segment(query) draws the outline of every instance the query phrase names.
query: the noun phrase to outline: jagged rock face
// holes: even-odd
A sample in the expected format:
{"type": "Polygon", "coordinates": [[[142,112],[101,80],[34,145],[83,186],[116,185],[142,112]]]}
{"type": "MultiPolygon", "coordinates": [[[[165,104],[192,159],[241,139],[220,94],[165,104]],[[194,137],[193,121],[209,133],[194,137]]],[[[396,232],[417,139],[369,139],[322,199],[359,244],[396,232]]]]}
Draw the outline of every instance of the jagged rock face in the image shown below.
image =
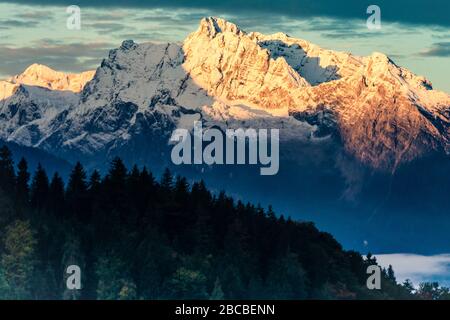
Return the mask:
{"type": "Polygon", "coordinates": [[[139,45],[129,40],[123,42],[120,48],[111,50],[107,59],[103,60],[92,81],[88,83],[81,93],[80,104],[69,113],[51,139],[45,141],[45,147],[50,149],[56,144],[60,146],[62,154],[67,150],[73,153],[80,152],[87,155],[94,155],[99,152],[112,153],[114,149],[130,143],[139,137],[151,144],[155,135],[166,145],[178,119],[183,116],[182,106],[196,107],[202,103],[211,103],[210,99],[203,90],[197,87],[181,67],[184,57],[180,46],[176,44],[154,44],[150,43],[139,45]]]}
{"type": "Polygon", "coordinates": [[[12,95],[13,95],[18,85],[15,84],[7,81],[0,81],[0,100],[3,100],[12,95]]]}
{"type": "Polygon", "coordinates": [[[29,67],[21,74],[15,76],[5,81],[0,81],[0,121],[0,138],[18,143],[27,146],[36,146],[51,133],[55,128],[55,123],[61,120],[61,115],[74,106],[78,104],[79,98],[77,94],[93,76],[96,71],[89,71],[78,74],[67,74],[53,70],[51,68],[38,64],[34,64],[29,67]]]}
{"type": "Polygon", "coordinates": [[[277,108],[295,106],[295,101],[288,91],[309,85],[298,73],[289,66],[285,59],[272,59],[269,52],[260,46],[236,26],[223,20],[211,18],[206,18],[201,21],[199,29],[185,40],[183,47],[186,56],[186,60],[183,66],[193,79],[211,95],[217,98],[235,103],[240,102],[252,106],[257,106],[265,108],[277,108]]]}
{"type": "Polygon", "coordinates": [[[449,147],[449,129],[450,119],[447,114],[450,107],[450,97],[444,93],[429,90],[430,84],[421,77],[415,76],[408,71],[395,65],[392,61],[382,54],[375,54],[364,59],[364,65],[353,75],[306,89],[301,93],[301,97],[307,102],[307,111],[314,114],[317,105],[323,105],[335,115],[340,135],[347,150],[365,163],[377,168],[393,170],[401,163],[405,163],[434,151],[439,152],[447,152],[449,147]]]}
{"type": "MultiPolygon", "coordinates": [[[[288,108],[290,114],[299,120],[312,119],[326,113],[325,121],[319,124],[327,127],[336,126],[335,130],[340,136],[347,150],[363,162],[376,168],[394,170],[399,164],[415,159],[432,151],[449,152],[450,108],[450,96],[442,92],[431,90],[431,85],[425,78],[416,76],[407,70],[396,65],[385,55],[376,53],[368,57],[355,57],[350,54],[325,50],[303,40],[291,38],[284,34],[264,35],[257,33],[247,34],[231,23],[215,18],[202,19],[199,29],[187,38],[183,47],[186,54],[185,67],[195,81],[207,90],[209,94],[224,100],[231,104],[242,103],[269,109],[288,108]]],[[[334,131],[328,127],[327,132],[334,131]]]]}
{"type": "Polygon", "coordinates": [[[70,91],[53,91],[45,88],[22,85],[18,85],[14,90],[14,94],[5,99],[0,100],[0,139],[12,141],[25,146],[35,146],[55,129],[53,123],[61,120],[61,115],[71,108],[77,105],[79,99],[77,95],[70,91]]]}
{"type": "Polygon", "coordinates": [[[32,65],[22,74],[0,84],[0,137],[62,154],[68,150],[73,154],[111,153],[114,148],[132,143],[139,137],[145,142],[157,137],[165,143],[174,127],[192,127],[193,121],[201,119],[206,126],[228,127],[281,128],[280,140],[320,143],[326,140],[341,141],[347,152],[369,166],[384,170],[395,170],[399,165],[432,152],[449,152],[450,122],[450,98],[448,94],[433,90],[429,81],[395,65],[386,55],[376,53],[368,57],[358,57],[350,54],[323,49],[304,40],[292,38],[284,34],[263,35],[255,32],[247,33],[228,21],[216,18],[204,18],[198,29],[181,44],[137,44],[130,40],[124,41],[120,48],[112,50],[97,70],[75,75],[67,75],[39,65],[32,65]]]}
{"type": "Polygon", "coordinates": [[[259,44],[258,45],[268,50],[273,59],[284,58],[291,67],[312,86],[351,75],[357,71],[362,65],[362,58],[354,56],[348,53],[326,50],[305,40],[292,38],[287,35],[282,33],[278,33],[271,35],[265,35],[255,32],[251,32],[248,36],[259,44]]]}

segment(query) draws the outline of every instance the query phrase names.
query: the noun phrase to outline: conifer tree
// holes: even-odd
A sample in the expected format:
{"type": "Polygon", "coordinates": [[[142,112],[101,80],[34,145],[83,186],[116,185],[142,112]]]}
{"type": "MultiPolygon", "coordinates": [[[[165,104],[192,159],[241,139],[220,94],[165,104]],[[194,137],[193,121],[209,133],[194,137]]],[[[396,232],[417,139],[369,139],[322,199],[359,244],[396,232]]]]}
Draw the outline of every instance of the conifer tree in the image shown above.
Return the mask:
{"type": "Polygon", "coordinates": [[[30,188],[29,186],[30,174],[28,171],[28,166],[27,161],[23,157],[18,164],[17,168],[18,168],[17,172],[16,187],[16,207],[19,218],[23,218],[29,206],[30,196],[30,188]]]}
{"type": "Polygon", "coordinates": [[[67,207],[71,217],[76,220],[78,216],[79,221],[84,223],[88,221],[90,217],[90,212],[88,209],[87,194],[87,190],[86,173],[83,167],[80,162],[77,162],[72,171],[69,178],[66,191],[67,207]]]}
{"type": "Polygon", "coordinates": [[[47,199],[49,190],[49,184],[48,177],[44,169],[40,163],[39,163],[35,173],[32,180],[31,187],[31,204],[33,208],[39,211],[44,210],[47,199]]]}
{"type": "Polygon", "coordinates": [[[81,197],[85,194],[87,190],[86,173],[81,163],[77,162],[72,171],[69,178],[67,188],[67,192],[70,197],[68,198],[77,198],[81,197]]]}
{"type": "Polygon", "coordinates": [[[174,188],[175,196],[175,200],[180,206],[185,207],[188,201],[189,193],[189,185],[185,177],[177,176],[175,182],[174,188]]]}
{"type": "Polygon", "coordinates": [[[89,179],[88,188],[89,192],[93,195],[97,194],[99,192],[101,185],[101,176],[98,170],[94,170],[91,175],[89,179]]]}
{"type": "Polygon", "coordinates": [[[145,215],[148,211],[153,209],[150,207],[154,207],[156,194],[156,182],[154,177],[151,172],[149,172],[145,166],[144,166],[140,173],[139,180],[139,185],[140,193],[139,193],[141,197],[139,205],[139,210],[145,215]]]}
{"type": "Polygon", "coordinates": [[[389,265],[387,271],[387,276],[388,280],[392,281],[390,282],[396,283],[396,279],[394,271],[392,265],[389,265]]]}
{"type": "Polygon", "coordinates": [[[114,210],[111,212],[110,217],[112,223],[117,225],[126,222],[126,218],[129,212],[128,199],[127,182],[128,176],[127,169],[123,162],[120,158],[117,157],[112,160],[110,168],[106,180],[105,178],[106,190],[109,195],[109,205],[114,205],[114,210]]]}
{"type": "Polygon", "coordinates": [[[166,168],[163,173],[163,174],[161,178],[160,185],[163,193],[166,193],[172,191],[173,185],[173,177],[171,171],[167,168],[166,168]]]}
{"type": "Polygon", "coordinates": [[[112,160],[109,172],[108,173],[108,177],[113,188],[113,192],[122,192],[125,186],[127,175],[127,169],[123,162],[120,158],[117,157],[112,160]]]}
{"type": "Polygon", "coordinates": [[[15,190],[15,178],[14,163],[11,152],[8,147],[5,145],[0,148],[0,188],[5,192],[12,195],[15,190]]]}
{"type": "Polygon", "coordinates": [[[50,195],[48,202],[48,208],[50,213],[58,217],[62,217],[64,215],[65,195],[64,187],[64,183],[60,175],[56,172],[54,174],[50,183],[49,190],[50,195]]]}

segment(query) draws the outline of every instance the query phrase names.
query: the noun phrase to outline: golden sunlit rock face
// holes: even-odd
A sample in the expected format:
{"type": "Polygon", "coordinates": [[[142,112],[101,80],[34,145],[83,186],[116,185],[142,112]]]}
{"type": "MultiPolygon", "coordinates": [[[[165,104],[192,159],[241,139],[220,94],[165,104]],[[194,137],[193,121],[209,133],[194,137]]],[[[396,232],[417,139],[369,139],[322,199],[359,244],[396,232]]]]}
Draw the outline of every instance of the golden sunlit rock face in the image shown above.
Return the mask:
{"type": "Polygon", "coordinates": [[[56,71],[44,65],[38,64],[33,64],[27,68],[24,72],[5,81],[0,81],[0,99],[4,99],[12,95],[19,85],[23,85],[43,87],[51,90],[70,91],[77,93],[81,91],[87,82],[91,80],[95,74],[95,70],[88,71],[76,74],[65,73],[56,71]]]}
{"type": "Polygon", "coordinates": [[[188,37],[184,43],[185,60],[184,67],[193,79],[211,95],[228,103],[241,103],[269,109],[288,108],[290,115],[304,117],[325,112],[331,115],[346,149],[363,162],[375,168],[393,170],[401,163],[407,162],[432,151],[450,151],[450,95],[434,90],[426,79],[398,66],[384,54],[375,53],[367,57],[359,57],[346,53],[326,50],[303,40],[291,38],[284,34],[264,35],[257,33],[246,33],[233,24],[218,18],[206,18],[201,21],[199,29],[188,37]]]}

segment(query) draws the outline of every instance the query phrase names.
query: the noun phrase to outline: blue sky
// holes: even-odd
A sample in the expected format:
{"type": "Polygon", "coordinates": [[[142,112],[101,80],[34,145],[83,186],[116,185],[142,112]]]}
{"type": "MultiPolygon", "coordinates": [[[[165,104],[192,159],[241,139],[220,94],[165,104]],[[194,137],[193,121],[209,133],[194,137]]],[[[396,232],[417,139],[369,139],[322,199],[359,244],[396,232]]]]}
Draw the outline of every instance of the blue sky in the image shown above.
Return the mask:
{"type": "Polygon", "coordinates": [[[325,48],[347,51],[360,55],[367,55],[375,51],[386,53],[398,64],[430,79],[435,87],[450,93],[450,19],[446,16],[450,8],[448,1],[435,0],[427,1],[425,8],[422,1],[396,1],[395,5],[385,1],[377,1],[381,9],[382,30],[369,30],[366,26],[367,13],[364,1],[349,0],[338,5],[331,1],[310,1],[306,0],[288,1],[249,0],[238,6],[235,0],[225,2],[189,1],[78,1],[81,11],[81,30],[70,30],[66,29],[67,1],[30,1],[0,2],[0,79],[20,72],[33,62],[42,63],[59,70],[76,72],[95,68],[110,49],[117,47],[125,39],[133,39],[138,42],[155,41],[181,41],[191,32],[195,30],[202,16],[219,16],[231,20],[247,31],[259,31],[264,33],[285,32],[292,36],[308,40],[325,48]]]}

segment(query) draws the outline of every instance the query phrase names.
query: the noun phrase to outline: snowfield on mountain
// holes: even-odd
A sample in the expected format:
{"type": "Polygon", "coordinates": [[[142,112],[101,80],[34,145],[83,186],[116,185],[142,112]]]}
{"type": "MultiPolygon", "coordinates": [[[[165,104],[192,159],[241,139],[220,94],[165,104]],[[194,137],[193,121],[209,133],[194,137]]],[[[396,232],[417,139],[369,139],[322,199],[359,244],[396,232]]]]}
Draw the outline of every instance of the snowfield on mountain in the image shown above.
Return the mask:
{"type": "Polygon", "coordinates": [[[205,126],[230,127],[279,128],[281,140],[295,140],[319,143],[334,133],[338,136],[347,152],[366,164],[378,169],[393,170],[402,163],[411,161],[432,151],[448,153],[450,149],[450,95],[433,90],[429,81],[398,66],[384,54],[378,53],[365,57],[323,49],[304,40],[295,39],[281,33],[266,35],[254,32],[247,33],[234,24],[218,18],[203,18],[197,31],[188,36],[182,44],[170,43],[164,44],[124,42],[120,48],[112,50],[96,71],[89,71],[79,74],[65,74],[41,65],[32,65],[21,74],[0,83],[0,137],[5,140],[40,148],[71,160],[78,154],[92,155],[96,153],[113,154],[117,146],[126,144],[136,136],[143,133],[159,135],[166,140],[175,127],[192,127],[194,121],[202,119],[205,126]]]}

